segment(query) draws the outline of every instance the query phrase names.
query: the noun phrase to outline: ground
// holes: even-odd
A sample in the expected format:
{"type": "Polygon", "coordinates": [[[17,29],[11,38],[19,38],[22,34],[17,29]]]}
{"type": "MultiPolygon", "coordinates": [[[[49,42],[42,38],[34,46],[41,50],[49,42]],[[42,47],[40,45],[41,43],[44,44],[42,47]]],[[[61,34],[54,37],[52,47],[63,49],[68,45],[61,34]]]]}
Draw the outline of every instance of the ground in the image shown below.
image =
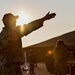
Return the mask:
{"type": "Polygon", "coordinates": [[[23,73],[23,75],[54,75],[52,74],[51,74],[47,71],[45,63],[38,63],[36,68],[35,66],[35,74],[28,74],[30,73],[27,74],[23,73]]]}
{"type": "MultiPolygon", "coordinates": [[[[23,75],[55,75],[53,74],[49,74],[51,73],[47,71],[45,63],[38,63],[36,68],[35,66],[35,74],[29,74],[29,70],[27,74],[24,72],[23,71],[23,75]]],[[[69,75],[68,73],[67,75],[69,75]]]]}
{"type": "Polygon", "coordinates": [[[35,72],[36,74],[34,75],[53,75],[48,72],[44,63],[38,63],[37,67],[35,67],[35,72]]]}

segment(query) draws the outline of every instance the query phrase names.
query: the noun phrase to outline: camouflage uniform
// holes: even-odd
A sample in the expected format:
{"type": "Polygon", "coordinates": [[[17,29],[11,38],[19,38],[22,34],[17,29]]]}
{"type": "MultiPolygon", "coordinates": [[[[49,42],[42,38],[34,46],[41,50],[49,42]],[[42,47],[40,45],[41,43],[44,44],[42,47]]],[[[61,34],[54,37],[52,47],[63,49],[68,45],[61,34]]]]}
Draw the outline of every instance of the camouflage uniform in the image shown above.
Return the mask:
{"type": "Polygon", "coordinates": [[[33,52],[34,51],[30,51],[29,57],[30,69],[30,74],[36,74],[34,72],[34,68],[35,60],[35,56],[33,52]]]}
{"type": "Polygon", "coordinates": [[[47,54],[46,57],[46,67],[48,71],[52,74],[54,73],[54,60],[53,53],[49,54],[47,54]]]}
{"type": "Polygon", "coordinates": [[[64,45],[64,42],[62,41],[58,41],[53,51],[53,53],[55,61],[55,68],[56,70],[55,71],[56,75],[66,75],[67,73],[67,62],[69,59],[71,54],[70,53],[66,48],[64,45]]]}
{"type": "Polygon", "coordinates": [[[3,22],[5,26],[1,32],[0,35],[0,56],[2,59],[1,58],[2,64],[2,75],[22,75],[20,67],[20,65],[24,63],[24,60],[22,48],[22,44],[21,39],[22,37],[27,35],[33,31],[43,26],[43,22],[46,20],[47,16],[49,16],[51,18],[52,18],[56,15],[54,14],[51,15],[51,17],[49,13],[46,15],[46,18],[45,17],[31,22],[27,24],[23,25],[23,30],[21,30],[21,26],[16,26],[16,22],[17,16],[12,15],[14,14],[9,13],[7,14],[5,14],[3,18],[3,22]]]}
{"type": "Polygon", "coordinates": [[[35,26],[33,22],[33,24],[31,23],[27,25],[24,25],[24,32],[22,33],[20,29],[22,27],[18,26],[16,27],[11,29],[5,28],[4,27],[0,35],[0,45],[1,51],[0,51],[3,61],[4,62],[2,62],[4,67],[2,68],[5,68],[4,71],[5,69],[5,71],[10,69],[11,67],[11,65],[13,70],[14,70],[15,66],[14,68],[12,65],[14,65],[14,63],[20,65],[24,63],[24,60],[22,48],[21,37],[23,37],[23,36],[28,34],[32,31],[42,26],[43,24],[41,21],[40,24],[39,23],[37,28],[37,23],[38,23],[37,21],[35,26]],[[32,30],[29,28],[33,26],[32,30]],[[6,66],[10,66],[8,67],[6,66]],[[8,68],[7,70],[6,68],[8,68]]]}

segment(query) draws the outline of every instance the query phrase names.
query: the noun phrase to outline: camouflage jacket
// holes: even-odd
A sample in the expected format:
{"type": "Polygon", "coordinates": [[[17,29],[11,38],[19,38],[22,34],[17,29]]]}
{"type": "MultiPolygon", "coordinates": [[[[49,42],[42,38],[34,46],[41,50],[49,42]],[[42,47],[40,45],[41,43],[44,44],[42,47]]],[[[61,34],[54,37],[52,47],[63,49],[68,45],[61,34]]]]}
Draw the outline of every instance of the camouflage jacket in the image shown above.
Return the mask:
{"type": "Polygon", "coordinates": [[[59,62],[60,63],[65,61],[66,62],[70,59],[71,55],[71,53],[63,46],[58,46],[56,45],[53,51],[53,55],[54,55],[55,62],[59,62]]]}
{"type": "Polygon", "coordinates": [[[27,35],[33,31],[43,26],[43,20],[42,19],[38,19],[38,20],[33,21],[27,24],[27,25],[12,27],[13,28],[8,28],[4,27],[0,34],[0,57],[3,59],[1,59],[5,65],[7,63],[17,62],[24,63],[24,60],[22,48],[22,44],[21,39],[22,37],[27,35]]]}

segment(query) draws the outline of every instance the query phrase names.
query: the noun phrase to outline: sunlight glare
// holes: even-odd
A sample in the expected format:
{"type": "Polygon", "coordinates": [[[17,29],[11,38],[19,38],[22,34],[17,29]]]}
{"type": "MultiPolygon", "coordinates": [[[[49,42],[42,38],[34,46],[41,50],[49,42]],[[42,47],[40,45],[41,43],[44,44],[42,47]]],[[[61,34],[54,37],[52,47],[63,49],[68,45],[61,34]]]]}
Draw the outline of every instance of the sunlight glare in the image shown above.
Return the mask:
{"type": "Polygon", "coordinates": [[[24,28],[22,24],[21,26],[21,32],[25,31],[24,30],[24,28]]]}
{"type": "Polygon", "coordinates": [[[21,30],[23,33],[24,29],[23,25],[28,23],[30,18],[30,16],[26,13],[23,11],[22,11],[17,14],[19,17],[17,20],[17,24],[16,22],[17,26],[19,26],[17,25],[21,26],[21,30]]]}
{"type": "Polygon", "coordinates": [[[29,15],[22,11],[17,15],[19,15],[19,19],[17,19],[17,25],[21,25],[26,24],[29,22],[29,15]]]}
{"type": "Polygon", "coordinates": [[[52,54],[52,51],[50,50],[49,49],[48,54],[52,54]]]}

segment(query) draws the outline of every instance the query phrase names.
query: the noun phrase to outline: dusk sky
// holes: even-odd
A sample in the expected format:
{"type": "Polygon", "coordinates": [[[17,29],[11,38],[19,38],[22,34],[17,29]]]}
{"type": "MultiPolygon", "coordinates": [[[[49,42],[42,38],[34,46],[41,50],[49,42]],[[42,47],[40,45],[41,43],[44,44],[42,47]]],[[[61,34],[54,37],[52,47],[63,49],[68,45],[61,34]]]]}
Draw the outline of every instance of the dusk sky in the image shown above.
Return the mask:
{"type": "Polygon", "coordinates": [[[7,13],[13,13],[15,15],[19,15],[24,17],[24,18],[19,20],[19,21],[16,23],[20,25],[21,24],[25,24],[35,20],[43,17],[50,11],[51,13],[55,12],[56,13],[56,17],[50,20],[45,21],[43,27],[42,27],[39,29],[35,31],[34,31],[27,36],[23,37],[22,39],[22,43],[23,47],[25,47],[35,44],[45,41],[52,38],[63,34],[71,31],[75,30],[75,0],[0,0],[0,31],[1,31],[4,25],[3,26],[2,19],[3,15],[7,13]]]}

